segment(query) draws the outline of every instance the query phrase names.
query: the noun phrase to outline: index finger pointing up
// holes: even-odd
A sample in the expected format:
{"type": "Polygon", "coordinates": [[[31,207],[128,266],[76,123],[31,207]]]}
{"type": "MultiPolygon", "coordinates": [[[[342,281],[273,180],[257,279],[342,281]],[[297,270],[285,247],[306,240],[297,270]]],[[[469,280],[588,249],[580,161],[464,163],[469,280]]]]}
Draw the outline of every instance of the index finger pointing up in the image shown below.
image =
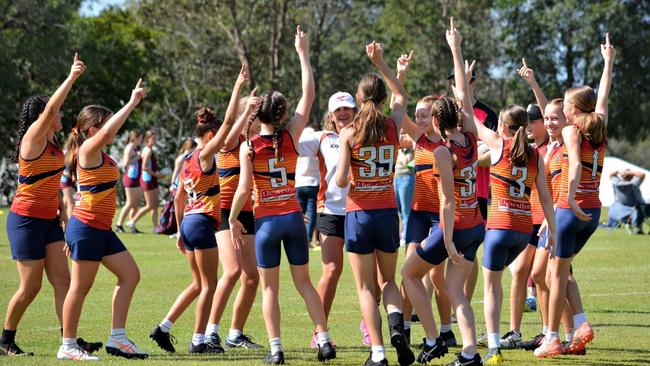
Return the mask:
{"type": "Polygon", "coordinates": [[[301,32],[301,26],[299,25],[297,25],[296,30],[296,35],[298,35],[299,36],[301,32]]]}
{"type": "Polygon", "coordinates": [[[606,33],[606,39],[605,44],[606,46],[610,46],[610,40],[609,33],[606,33]]]}
{"type": "Polygon", "coordinates": [[[408,58],[410,60],[412,56],[413,52],[413,51],[412,49],[409,53],[408,58]]]}
{"type": "Polygon", "coordinates": [[[453,30],[455,29],[454,18],[452,17],[450,17],[450,30],[454,31],[453,30]]]}
{"type": "Polygon", "coordinates": [[[137,90],[137,88],[141,88],[142,81],[142,77],[141,79],[140,77],[135,87],[137,90]]]}
{"type": "Polygon", "coordinates": [[[528,67],[526,63],[525,58],[522,58],[522,62],[523,66],[527,68],[528,67]]]}

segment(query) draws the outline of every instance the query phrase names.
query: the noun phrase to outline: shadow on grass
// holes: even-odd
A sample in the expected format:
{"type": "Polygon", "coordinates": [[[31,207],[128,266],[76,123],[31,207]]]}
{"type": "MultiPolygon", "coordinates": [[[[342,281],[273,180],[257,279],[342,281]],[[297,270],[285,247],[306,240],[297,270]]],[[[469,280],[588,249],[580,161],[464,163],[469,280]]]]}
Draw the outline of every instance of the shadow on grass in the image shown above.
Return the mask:
{"type": "Polygon", "coordinates": [[[650,311],[636,310],[589,310],[588,313],[607,314],[637,314],[650,315],[650,311]]]}

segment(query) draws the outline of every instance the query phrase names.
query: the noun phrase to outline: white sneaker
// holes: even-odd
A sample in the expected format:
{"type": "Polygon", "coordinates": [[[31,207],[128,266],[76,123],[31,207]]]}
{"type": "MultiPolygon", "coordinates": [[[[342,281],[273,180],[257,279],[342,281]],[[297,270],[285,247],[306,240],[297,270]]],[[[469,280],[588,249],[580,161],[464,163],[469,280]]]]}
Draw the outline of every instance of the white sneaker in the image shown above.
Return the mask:
{"type": "Polygon", "coordinates": [[[57,353],[57,359],[62,360],[90,361],[100,361],[102,358],[95,356],[91,355],[76,344],[70,347],[61,345],[57,353]]]}
{"type": "Polygon", "coordinates": [[[106,352],[112,355],[117,356],[123,357],[129,359],[144,359],[148,358],[148,354],[138,348],[132,341],[125,337],[119,338],[109,337],[108,341],[105,348],[106,352]]]}

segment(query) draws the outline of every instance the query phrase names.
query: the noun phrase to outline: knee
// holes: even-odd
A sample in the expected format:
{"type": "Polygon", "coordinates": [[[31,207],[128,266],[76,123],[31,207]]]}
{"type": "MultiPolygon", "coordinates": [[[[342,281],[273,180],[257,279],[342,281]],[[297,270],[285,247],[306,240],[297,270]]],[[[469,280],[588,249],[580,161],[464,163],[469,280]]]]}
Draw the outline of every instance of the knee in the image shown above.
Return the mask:
{"type": "Polygon", "coordinates": [[[137,286],[140,280],[141,275],[138,267],[134,265],[134,268],[127,274],[121,275],[123,276],[118,277],[118,283],[120,286],[124,286],[132,288],[138,287],[137,286]]]}
{"type": "Polygon", "coordinates": [[[535,270],[531,273],[531,277],[532,277],[534,283],[539,286],[546,286],[547,275],[546,271],[535,270]]]}
{"type": "Polygon", "coordinates": [[[32,281],[34,282],[30,283],[21,284],[19,291],[21,295],[22,298],[29,299],[34,299],[38,293],[39,293],[42,286],[42,285],[41,281],[32,281]]]}
{"type": "Polygon", "coordinates": [[[48,279],[53,288],[55,292],[67,292],[70,287],[70,276],[69,272],[64,274],[58,274],[49,276],[48,279]]]}
{"type": "Polygon", "coordinates": [[[328,264],[323,267],[323,277],[328,280],[331,281],[338,281],[340,278],[342,274],[342,270],[341,266],[334,264],[328,264]]]}
{"type": "Polygon", "coordinates": [[[241,267],[238,267],[224,271],[221,280],[224,281],[229,284],[234,285],[240,277],[242,273],[241,267]]]}
{"type": "Polygon", "coordinates": [[[251,288],[255,289],[258,287],[259,283],[259,275],[257,272],[249,273],[243,272],[243,274],[241,277],[241,285],[246,288],[251,288]]]}

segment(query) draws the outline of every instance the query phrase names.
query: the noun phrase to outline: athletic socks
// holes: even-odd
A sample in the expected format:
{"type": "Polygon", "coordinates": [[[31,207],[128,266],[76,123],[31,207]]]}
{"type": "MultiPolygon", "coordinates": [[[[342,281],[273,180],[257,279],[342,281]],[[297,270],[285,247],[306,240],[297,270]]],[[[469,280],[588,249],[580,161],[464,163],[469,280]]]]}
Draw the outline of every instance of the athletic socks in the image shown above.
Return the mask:
{"type": "Polygon", "coordinates": [[[430,347],[433,347],[435,345],[436,341],[435,339],[431,340],[433,339],[425,338],[425,344],[430,347]]]}
{"type": "Polygon", "coordinates": [[[550,341],[557,338],[558,340],[559,338],[559,332],[555,332],[549,331],[546,336],[547,341],[550,341]]]}
{"type": "Polygon", "coordinates": [[[232,327],[229,331],[228,335],[228,339],[230,340],[234,340],[238,338],[243,334],[242,330],[236,329],[232,329],[232,327]]]}
{"type": "Polygon", "coordinates": [[[574,337],[574,329],[568,329],[570,330],[566,330],[566,338],[565,340],[570,343],[571,343],[574,337]]]}
{"type": "Polygon", "coordinates": [[[388,315],[396,313],[402,315],[402,311],[400,309],[396,308],[395,308],[391,310],[388,310],[387,313],[388,315]]]}
{"type": "Polygon", "coordinates": [[[329,332],[319,332],[318,334],[317,332],[318,343],[320,347],[324,346],[324,344],[331,341],[329,332]]]}
{"type": "Polygon", "coordinates": [[[451,323],[449,324],[441,324],[440,329],[440,333],[444,333],[448,332],[452,330],[452,326],[451,323]]]}
{"type": "Polygon", "coordinates": [[[474,359],[474,355],[471,355],[463,351],[463,352],[460,353],[460,356],[465,359],[467,360],[471,360],[474,359]]]}
{"type": "Polygon", "coordinates": [[[382,346],[373,346],[375,345],[371,346],[371,350],[372,354],[371,353],[371,358],[373,362],[379,362],[385,359],[386,358],[385,353],[384,347],[382,346]]]}
{"type": "Polygon", "coordinates": [[[77,339],[73,338],[62,338],[62,345],[64,348],[64,349],[68,350],[72,349],[77,346],[77,339]]]}
{"type": "Polygon", "coordinates": [[[543,335],[547,335],[548,333],[548,325],[543,325],[542,332],[543,335]]]}
{"type": "Polygon", "coordinates": [[[119,339],[126,338],[126,332],[125,328],[113,328],[111,331],[111,335],[110,337],[114,339],[119,339]]]}
{"type": "Polygon", "coordinates": [[[3,327],[2,335],[0,338],[0,343],[6,344],[10,344],[15,342],[15,338],[16,330],[8,330],[4,328],[3,327]]]}
{"type": "Polygon", "coordinates": [[[209,334],[218,333],[219,328],[219,324],[208,324],[206,328],[205,334],[209,334]]]}
{"type": "Polygon", "coordinates": [[[162,321],[159,325],[160,329],[165,333],[169,333],[171,330],[174,324],[173,322],[166,318],[162,320],[162,321]]]}
{"type": "Polygon", "coordinates": [[[499,348],[500,346],[500,337],[499,333],[487,333],[488,347],[488,349],[492,349],[499,348]]]}
{"type": "Polygon", "coordinates": [[[282,346],[280,337],[278,337],[269,340],[271,350],[270,351],[272,355],[276,354],[283,351],[283,347],[282,346]]]}
{"type": "Polygon", "coordinates": [[[581,325],[587,322],[586,316],[585,313],[580,313],[573,316],[574,329],[576,329],[580,328],[581,325]]]}
{"type": "Polygon", "coordinates": [[[192,339],[192,344],[195,346],[199,346],[204,343],[205,343],[205,334],[198,333],[194,333],[192,339]]]}
{"type": "Polygon", "coordinates": [[[409,320],[405,320],[404,323],[404,327],[405,331],[407,329],[411,329],[411,321],[409,320]]]}

